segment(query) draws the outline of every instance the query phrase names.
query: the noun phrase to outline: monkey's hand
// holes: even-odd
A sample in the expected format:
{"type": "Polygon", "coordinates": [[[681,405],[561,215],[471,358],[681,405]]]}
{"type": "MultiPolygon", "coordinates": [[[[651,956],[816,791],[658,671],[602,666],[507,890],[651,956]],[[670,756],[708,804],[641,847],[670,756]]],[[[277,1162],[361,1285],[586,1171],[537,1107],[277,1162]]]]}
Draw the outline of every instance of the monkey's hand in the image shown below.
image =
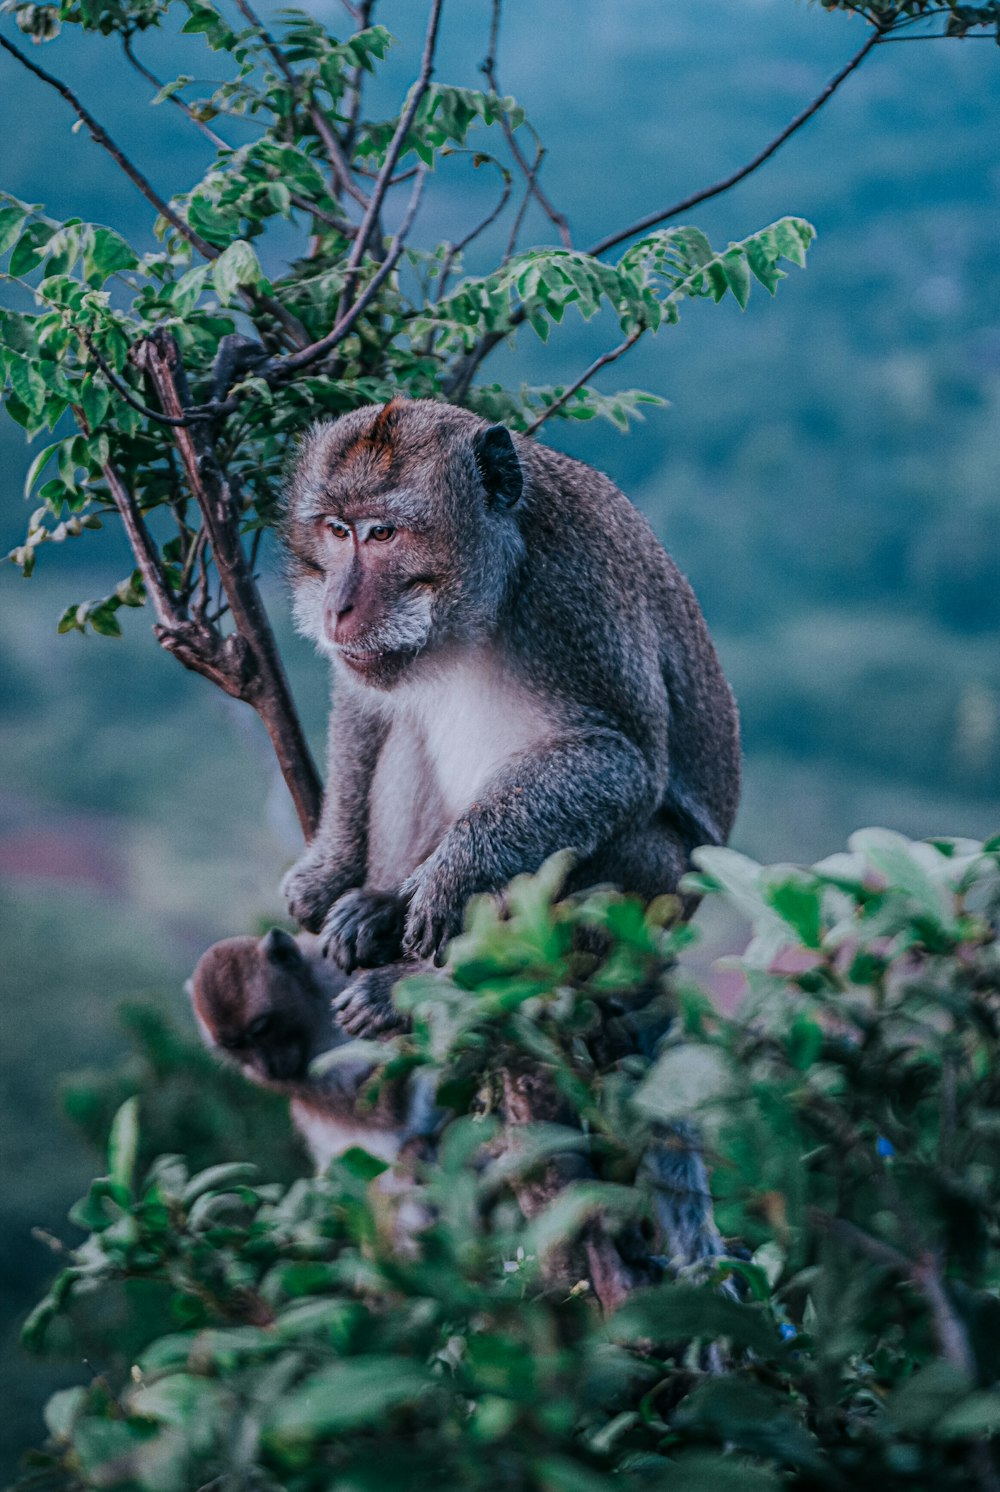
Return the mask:
{"type": "Polygon", "coordinates": [[[393,963],[401,957],[407,902],[401,895],[354,888],[341,896],[325,919],[321,936],[323,953],[334,960],[348,974],[357,968],[369,969],[393,963]]]}
{"type": "Polygon", "coordinates": [[[354,868],[344,869],[315,854],[307,852],[286,874],[281,883],[281,891],[287,902],[290,915],[304,928],[312,932],[319,932],[329,911],[339,897],[362,878],[363,872],[354,868]]]}
{"type": "Polygon", "coordinates": [[[358,1038],[376,1039],[408,1029],[409,1021],[394,1006],[391,996],[392,987],[401,978],[414,971],[414,965],[396,963],[379,968],[363,970],[353,977],[342,992],[333,999],[332,1008],[339,1024],[352,1036],[358,1038]]]}

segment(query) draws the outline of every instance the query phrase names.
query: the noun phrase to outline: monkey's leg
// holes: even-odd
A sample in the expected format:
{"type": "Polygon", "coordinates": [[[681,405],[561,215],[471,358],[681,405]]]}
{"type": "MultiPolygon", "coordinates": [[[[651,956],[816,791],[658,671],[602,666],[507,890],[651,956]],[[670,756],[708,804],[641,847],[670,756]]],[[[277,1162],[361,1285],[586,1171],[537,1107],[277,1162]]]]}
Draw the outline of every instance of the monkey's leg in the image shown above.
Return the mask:
{"type": "Polygon", "coordinates": [[[615,837],[599,846],[593,855],[575,865],[569,877],[567,891],[573,892],[602,884],[609,884],[649,901],[662,894],[676,891],[680,878],[690,867],[689,854],[679,836],[670,826],[654,822],[615,837]]]}
{"type": "Polygon", "coordinates": [[[403,884],[402,893],[411,897],[404,946],[410,954],[441,959],[446,942],[461,930],[464,908],[473,893],[501,890],[515,874],[535,871],[550,854],[568,847],[584,860],[630,824],[647,820],[654,810],[656,790],[652,766],[637,746],[613,729],[595,729],[512,760],[454,823],[435,850],[403,884]]]}
{"type": "Polygon", "coordinates": [[[726,1252],[715,1222],[708,1176],[697,1131],[688,1121],[678,1121],[665,1130],[651,1145],[642,1160],[640,1174],[652,1187],[655,1199],[654,1204],[660,1236],[659,1245],[664,1264],[674,1270],[700,1263],[711,1264],[726,1252]]]}

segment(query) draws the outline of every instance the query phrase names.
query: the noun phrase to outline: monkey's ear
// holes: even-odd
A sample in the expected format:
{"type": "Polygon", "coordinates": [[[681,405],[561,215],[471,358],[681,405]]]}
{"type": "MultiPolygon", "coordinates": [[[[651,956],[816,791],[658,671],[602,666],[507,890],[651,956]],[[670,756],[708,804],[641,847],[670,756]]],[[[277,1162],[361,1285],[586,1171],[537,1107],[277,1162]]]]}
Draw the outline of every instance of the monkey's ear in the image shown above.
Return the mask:
{"type": "Polygon", "coordinates": [[[519,501],[523,490],[523,475],[510,433],[503,425],[494,425],[477,435],[473,443],[473,450],[477,466],[489,500],[503,507],[511,508],[519,501]]]}
{"type": "Polygon", "coordinates": [[[279,928],[273,928],[262,938],[261,949],[266,959],[275,965],[294,968],[302,962],[302,954],[295,940],[290,934],[279,928]]]}

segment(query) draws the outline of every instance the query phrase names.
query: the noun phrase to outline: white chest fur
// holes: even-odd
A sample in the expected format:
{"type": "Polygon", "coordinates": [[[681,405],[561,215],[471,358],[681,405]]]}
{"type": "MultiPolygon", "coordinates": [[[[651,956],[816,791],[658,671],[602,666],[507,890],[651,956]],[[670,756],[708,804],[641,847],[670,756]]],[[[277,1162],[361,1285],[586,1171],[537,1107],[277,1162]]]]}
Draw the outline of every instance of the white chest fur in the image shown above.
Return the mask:
{"type": "Polygon", "coordinates": [[[543,743],[552,729],[542,706],[504,670],[499,660],[485,650],[461,654],[457,659],[441,663],[396,690],[389,699],[390,730],[377,767],[371,795],[368,883],[383,890],[397,885],[431,853],[452,822],[475,801],[477,795],[504,764],[520,752],[543,743]]]}
{"type": "Polygon", "coordinates": [[[551,727],[539,702],[505,672],[500,661],[486,650],[465,656],[404,694],[400,702],[400,726],[405,718],[420,738],[435,785],[450,820],[470,806],[477,794],[504,764],[517,754],[544,741],[551,727]]]}

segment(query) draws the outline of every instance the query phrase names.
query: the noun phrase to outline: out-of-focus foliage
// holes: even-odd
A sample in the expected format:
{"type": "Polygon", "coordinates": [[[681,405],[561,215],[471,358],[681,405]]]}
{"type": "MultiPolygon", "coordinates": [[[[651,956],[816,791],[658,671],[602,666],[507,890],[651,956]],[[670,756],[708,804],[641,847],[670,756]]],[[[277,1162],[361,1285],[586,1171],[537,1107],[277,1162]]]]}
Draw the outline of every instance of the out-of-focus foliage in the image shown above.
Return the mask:
{"type": "Polygon", "coordinates": [[[690,936],[663,902],[648,911],[610,892],[552,904],[558,865],[513,885],[506,919],[486,900],[474,905],[442,980],[410,981],[397,995],[414,1016],[413,1034],[387,1044],[385,1073],[424,1068],[454,1117],[420,1183],[429,1221],[404,1249],[392,1227],[409,1194],[379,1189],[380,1162],[353,1150],[322,1178],[277,1187],[240,1162],[195,1173],[176,1155],[136,1165],[146,1097],[127,1101],[113,1123],[107,1171],[72,1214],[88,1234],[25,1329],[36,1347],[67,1339],[102,1355],[102,1377],[53,1398],[33,1474],[49,1485],[185,1491],[218,1479],[269,1488],[505,1487],[584,1492],[616,1486],[682,1489],[989,1488],[996,1480],[991,1437],[1000,1429],[1000,1238],[998,1220],[1000,840],[918,842],[870,829],[814,868],[762,867],[728,850],[701,851],[688,888],[725,900],[750,920],[753,938],[739,963],[749,990],[737,1016],[720,1016],[702,990],[664,965],[690,936]],[[599,1212],[610,1226],[651,1206],[637,1161],[657,1126],[696,1117],[712,1163],[718,1218],[729,1247],[709,1281],[682,1271],[632,1298],[605,1322],[584,1289],[542,1290],[538,1263],[599,1212]],[[526,1055],[550,1073],[582,1127],[526,1129],[514,1153],[491,1155],[490,1074],[526,1055]],[[586,1144],[594,1170],[526,1224],[507,1185],[562,1149],[586,1144]],[[654,982],[675,1023],[650,1063],[602,1056],[598,1020],[641,1020],[654,982]],[[573,953],[571,933],[580,926],[604,930],[603,955],[573,953]]]}

